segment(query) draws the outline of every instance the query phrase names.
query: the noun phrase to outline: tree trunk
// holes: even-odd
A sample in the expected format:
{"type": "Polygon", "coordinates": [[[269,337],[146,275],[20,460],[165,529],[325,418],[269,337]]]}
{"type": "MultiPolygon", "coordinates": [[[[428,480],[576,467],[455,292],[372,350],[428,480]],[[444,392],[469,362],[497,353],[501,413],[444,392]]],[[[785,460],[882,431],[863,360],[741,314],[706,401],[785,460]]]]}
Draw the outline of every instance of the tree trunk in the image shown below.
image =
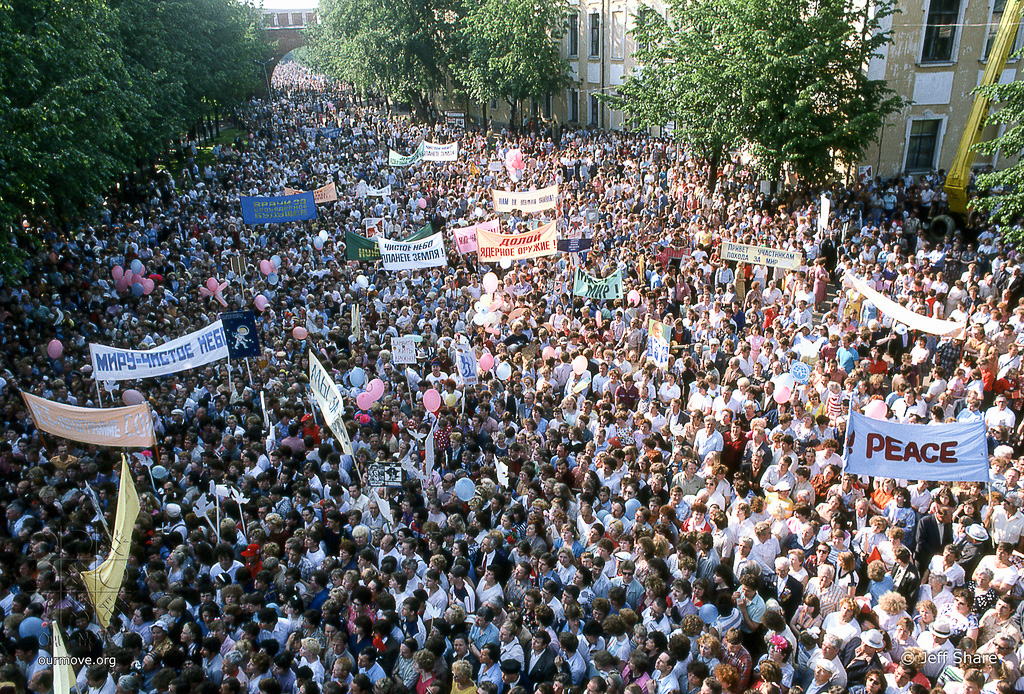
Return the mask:
{"type": "Polygon", "coordinates": [[[518,99],[510,99],[508,102],[510,106],[510,118],[509,127],[512,132],[518,132],[517,122],[518,108],[518,99]]]}
{"type": "Polygon", "coordinates": [[[722,147],[716,147],[710,157],[707,184],[709,198],[713,194],[717,185],[718,174],[722,156],[722,147]]]}
{"type": "Polygon", "coordinates": [[[220,121],[219,104],[215,102],[214,109],[214,120],[216,132],[216,136],[220,136],[220,121]]]}

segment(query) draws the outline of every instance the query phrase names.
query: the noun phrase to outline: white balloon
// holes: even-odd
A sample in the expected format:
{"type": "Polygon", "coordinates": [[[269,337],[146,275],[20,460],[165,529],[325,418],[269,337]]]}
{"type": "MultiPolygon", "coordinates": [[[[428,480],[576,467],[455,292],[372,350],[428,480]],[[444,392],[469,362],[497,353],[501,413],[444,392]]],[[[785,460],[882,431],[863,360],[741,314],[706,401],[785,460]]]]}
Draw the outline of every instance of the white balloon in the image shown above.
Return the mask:
{"type": "Polygon", "coordinates": [[[495,372],[498,378],[503,381],[508,380],[512,372],[512,368],[506,361],[497,366],[495,372]]]}
{"type": "Polygon", "coordinates": [[[486,315],[482,312],[478,312],[474,315],[473,320],[474,324],[480,326],[484,326],[487,321],[486,315]]]}
{"type": "Polygon", "coordinates": [[[499,266],[503,269],[509,269],[512,264],[512,258],[501,258],[499,262],[499,266]]]}
{"type": "Polygon", "coordinates": [[[366,289],[369,285],[369,280],[363,275],[359,275],[356,279],[356,283],[359,288],[366,289]]]}
{"type": "Polygon", "coordinates": [[[329,239],[329,235],[327,231],[325,230],[321,230],[318,235],[321,240],[325,242],[329,239]]]}

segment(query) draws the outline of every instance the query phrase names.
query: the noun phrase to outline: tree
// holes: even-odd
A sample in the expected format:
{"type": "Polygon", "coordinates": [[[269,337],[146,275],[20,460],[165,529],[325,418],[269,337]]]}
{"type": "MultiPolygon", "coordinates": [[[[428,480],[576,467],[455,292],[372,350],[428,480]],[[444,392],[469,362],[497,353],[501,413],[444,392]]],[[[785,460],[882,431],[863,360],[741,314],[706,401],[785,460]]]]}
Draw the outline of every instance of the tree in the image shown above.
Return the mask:
{"type": "MultiPolygon", "coordinates": [[[[990,221],[1008,227],[1024,218],[1024,163],[1019,162],[1003,170],[980,175],[976,183],[978,190],[989,194],[972,199],[970,205],[972,209],[989,212],[990,221]]],[[[1002,102],[1002,107],[988,118],[987,124],[1003,124],[1007,126],[1003,134],[990,141],[978,143],[975,148],[978,152],[988,155],[999,153],[1002,158],[1010,158],[1021,155],[1024,148],[1024,82],[1013,82],[1008,84],[997,84],[981,88],[982,93],[994,102],[1002,102]]],[[[1004,229],[1004,237],[1017,248],[1024,248],[1024,232],[1004,229]]]]}
{"type": "Polygon", "coordinates": [[[892,37],[880,29],[880,21],[894,12],[894,0],[857,7],[845,0],[669,0],[667,19],[647,7],[639,13],[632,33],[637,43],[636,60],[641,67],[615,94],[605,97],[613,107],[626,111],[628,123],[635,127],[659,126],[675,121],[675,136],[710,161],[709,188],[713,189],[721,156],[733,148],[746,147],[754,154],[756,164],[766,176],[777,179],[785,165],[807,179],[818,181],[831,177],[838,165],[852,165],[875,139],[885,117],[901,108],[904,101],[882,81],[867,78],[867,63],[892,37]]]}
{"type": "Polygon", "coordinates": [[[464,65],[457,73],[470,96],[481,102],[500,98],[509,103],[511,124],[516,127],[520,102],[529,97],[539,98],[553,94],[567,86],[571,80],[568,62],[561,57],[560,42],[565,33],[570,10],[565,0],[536,0],[532,2],[508,2],[504,0],[480,0],[468,10],[461,34],[468,55],[464,65]]]}

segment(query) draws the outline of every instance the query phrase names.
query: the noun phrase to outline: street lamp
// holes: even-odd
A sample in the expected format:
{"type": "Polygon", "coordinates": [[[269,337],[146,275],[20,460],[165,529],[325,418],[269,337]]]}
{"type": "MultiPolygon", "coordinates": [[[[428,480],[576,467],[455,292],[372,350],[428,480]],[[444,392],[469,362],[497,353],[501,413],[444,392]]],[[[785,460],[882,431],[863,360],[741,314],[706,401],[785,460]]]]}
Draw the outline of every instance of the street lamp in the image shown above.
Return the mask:
{"type": "Polygon", "coordinates": [[[261,61],[257,59],[253,59],[253,62],[263,67],[264,74],[268,89],[268,92],[272,100],[273,98],[273,93],[271,81],[269,75],[267,71],[267,65],[271,62],[273,62],[273,57],[265,61],[261,61]]]}

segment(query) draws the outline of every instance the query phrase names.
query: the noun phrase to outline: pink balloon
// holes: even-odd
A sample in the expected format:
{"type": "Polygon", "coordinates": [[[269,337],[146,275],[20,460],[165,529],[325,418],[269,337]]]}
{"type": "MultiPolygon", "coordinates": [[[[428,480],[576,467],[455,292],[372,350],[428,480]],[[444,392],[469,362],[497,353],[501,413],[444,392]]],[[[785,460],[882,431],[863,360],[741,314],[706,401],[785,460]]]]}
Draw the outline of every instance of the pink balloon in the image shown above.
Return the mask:
{"type": "Polygon", "coordinates": [[[791,388],[783,387],[776,390],[773,394],[773,398],[776,403],[781,404],[788,402],[791,396],[791,388]]]}
{"type": "Polygon", "coordinates": [[[482,285],[486,293],[491,294],[498,288],[499,280],[496,274],[492,272],[487,272],[483,278],[482,285]]]}
{"type": "Polygon", "coordinates": [[[151,294],[155,288],[155,281],[149,278],[144,278],[142,282],[143,288],[143,294],[147,295],[151,294]]]}
{"type": "Polygon", "coordinates": [[[136,273],[131,276],[130,281],[130,285],[141,284],[145,278],[144,276],[138,273],[136,273]]]}
{"type": "Polygon", "coordinates": [[[489,353],[485,353],[479,358],[478,365],[481,371],[488,372],[494,365],[494,357],[489,353]]]}
{"type": "Polygon", "coordinates": [[[127,290],[130,285],[130,278],[126,276],[122,276],[122,278],[116,281],[116,285],[115,286],[118,292],[123,292],[127,290]]]}
{"type": "Polygon", "coordinates": [[[306,339],[308,332],[306,329],[300,326],[296,326],[292,331],[292,335],[295,339],[302,340],[306,339]]]}
{"type": "Polygon", "coordinates": [[[378,400],[383,394],[385,389],[385,385],[381,379],[372,379],[368,385],[368,391],[372,396],[374,401],[378,400]]]}
{"type": "Polygon", "coordinates": [[[112,267],[112,279],[116,282],[120,280],[124,275],[124,270],[120,265],[112,267]]]}
{"type": "Polygon", "coordinates": [[[63,344],[58,340],[53,338],[47,345],[46,349],[48,356],[52,359],[59,359],[63,353],[63,344]]]}
{"type": "Polygon", "coordinates": [[[425,199],[424,198],[420,198],[417,203],[417,206],[422,210],[426,208],[427,207],[427,203],[425,199]]]}
{"type": "Polygon", "coordinates": [[[886,420],[888,415],[888,408],[883,400],[872,400],[864,408],[865,415],[871,418],[881,420],[886,420]]]}
{"type": "Polygon", "coordinates": [[[274,272],[274,268],[273,263],[269,260],[261,260],[259,266],[261,271],[263,275],[268,276],[274,272]]]}
{"type": "Polygon", "coordinates": [[[145,400],[144,396],[138,390],[132,389],[128,389],[122,395],[122,400],[127,406],[142,404],[145,400]]]}
{"type": "Polygon", "coordinates": [[[261,312],[265,310],[269,302],[269,301],[266,297],[262,295],[255,296],[254,303],[255,307],[261,312]]]}
{"type": "Polygon", "coordinates": [[[543,349],[542,353],[542,357],[545,361],[550,358],[553,358],[556,354],[555,348],[549,345],[543,349]]]}
{"type": "Polygon", "coordinates": [[[640,293],[634,289],[629,292],[627,296],[629,302],[634,305],[638,305],[640,303],[641,297],[640,293]]]}
{"type": "Polygon", "coordinates": [[[370,393],[368,392],[362,392],[357,395],[356,399],[357,405],[360,410],[368,410],[372,405],[374,401],[370,393]]]}
{"type": "Polygon", "coordinates": [[[441,405],[441,397],[437,390],[433,389],[428,389],[423,395],[423,404],[426,409],[432,413],[436,413],[441,405]]]}
{"type": "Polygon", "coordinates": [[[214,277],[210,277],[206,282],[206,286],[210,292],[215,293],[218,291],[220,282],[214,277]]]}

